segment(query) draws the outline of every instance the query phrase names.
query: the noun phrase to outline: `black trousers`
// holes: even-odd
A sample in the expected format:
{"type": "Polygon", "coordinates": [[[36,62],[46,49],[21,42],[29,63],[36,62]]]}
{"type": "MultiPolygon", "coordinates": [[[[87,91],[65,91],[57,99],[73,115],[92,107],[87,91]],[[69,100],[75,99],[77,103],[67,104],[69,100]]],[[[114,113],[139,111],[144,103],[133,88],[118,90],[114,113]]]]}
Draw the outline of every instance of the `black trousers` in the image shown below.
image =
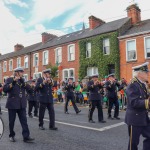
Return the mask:
{"type": "Polygon", "coordinates": [[[92,120],[93,114],[94,111],[97,106],[98,112],[98,121],[102,121],[103,119],[103,114],[102,105],[100,100],[92,100],[90,101],[89,102],[89,115],[88,113],[89,120],[92,120]]]}
{"type": "Polygon", "coordinates": [[[30,131],[29,133],[29,129],[27,123],[26,110],[25,108],[23,109],[8,109],[9,121],[9,128],[10,132],[9,137],[13,137],[15,136],[14,127],[16,116],[16,114],[18,114],[19,120],[21,124],[22,128],[22,134],[24,139],[29,137],[30,131]]]}
{"type": "Polygon", "coordinates": [[[31,115],[32,114],[32,110],[34,106],[34,115],[36,116],[38,113],[38,108],[37,101],[28,101],[29,106],[28,109],[28,115],[31,115]]]}
{"type": "Polygon", "coordinates": [[[130,137],[128,146],[128,150],[138,150],[138,146],[140,137],[141,134],[144,138],[143,145],[143,150],[150,150],[150,125],[146,126],[128,126],[129,137],[130,137]]]}
{"type": "Polygon", "coordinates": [[[78,112],[79,110],[75,103],[75,99],[73,95],[69,95],[71,96],[66,96],[66,99],[64,111],[67,112],[68,112],[68,103],[71,99],[72,104],[74,108],[75,112],[78,112]]]}
{"type": "Polygon", "coordinates": [[[113,106],[115,106],[114,117],[118,117],[119,113],[119,104],[117,96],[116,98],[109,98],[108,101],[108,116],[111,117],[111,111],[113,106]]]}
{"type": "Polygon", "coordinates": [[[49,126],[50,128],[55,127],[55,119],[54,104],[52,103],[40,103],[39,114],[39,126],[43,126],[44,122],[43,120],[44,118],[46,108],[47,108],[49,116],[49,121],[50,119],[49,126]]]}

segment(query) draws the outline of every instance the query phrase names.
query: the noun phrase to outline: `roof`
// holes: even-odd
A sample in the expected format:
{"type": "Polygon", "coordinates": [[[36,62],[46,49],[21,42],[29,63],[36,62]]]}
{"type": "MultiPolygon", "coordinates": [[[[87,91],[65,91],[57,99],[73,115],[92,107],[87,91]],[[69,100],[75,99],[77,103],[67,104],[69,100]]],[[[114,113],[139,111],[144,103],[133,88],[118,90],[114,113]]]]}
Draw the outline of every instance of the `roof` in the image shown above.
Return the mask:
{"type": "Polygon", "coordinates": [[[150,19],[146,20],[140,22],[133,26],[126,32],[124,32],[126,33],[119,37],[120,38],[125,38],[126,37],[138,35],[144,33],[150,32],[150,19]]]}
{"type": "Polygon", "coordinates": [[[58,37],[51,39],[44,44],[41,43],[43,42],[37,43],[35,44],[24,48],[16,52],[13,52],[5,54],[0,56],[0,61],[6,59],[22,55],[26,54],[30,52],[34,52],[39,50],[54,46],[59,46],[57,45],[63,44],[77,40],[94,36],[101,34],[110,32],[115,31],[122,27],[130,18],[126,17],[126,18],[119,19],[111,22],[105,23],[93,29],[86,29],[75,32],[58,37]]]}

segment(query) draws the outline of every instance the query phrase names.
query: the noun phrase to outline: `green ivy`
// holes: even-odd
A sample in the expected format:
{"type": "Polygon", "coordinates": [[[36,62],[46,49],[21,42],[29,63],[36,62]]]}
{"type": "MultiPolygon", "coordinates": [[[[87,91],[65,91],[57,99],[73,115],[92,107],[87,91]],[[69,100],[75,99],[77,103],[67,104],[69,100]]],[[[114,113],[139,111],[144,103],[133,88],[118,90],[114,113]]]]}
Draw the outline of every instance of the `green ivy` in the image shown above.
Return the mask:
{"type": "Polygon", "coordinates": [[[100,78],[104,78],[107,74],[108,76],[109,70],[108,65],[115,65],[115,74],[118,79],[120,78],[120,60],[119,49],[119,45],[117,37],[118,37],[118,32],[116,31],[117,32],[113,32],[105,34],[104,34],[89,38],[80,40],[79,43],[80,54],[79,58],[80,56],[79,62],[80,60],[79,74],[79,78],[82,79],[87,75],[87,67],[98,67],[100,78]],[[106,39],[104,38],[109,38],[110,44],[110,54],[108,55],[104,55],[103,52],[103,39],[106,39]],[[91,44],[91,56],[90,58],[86,58],[86,43],[87,43],[90,42],[91,44]]]}

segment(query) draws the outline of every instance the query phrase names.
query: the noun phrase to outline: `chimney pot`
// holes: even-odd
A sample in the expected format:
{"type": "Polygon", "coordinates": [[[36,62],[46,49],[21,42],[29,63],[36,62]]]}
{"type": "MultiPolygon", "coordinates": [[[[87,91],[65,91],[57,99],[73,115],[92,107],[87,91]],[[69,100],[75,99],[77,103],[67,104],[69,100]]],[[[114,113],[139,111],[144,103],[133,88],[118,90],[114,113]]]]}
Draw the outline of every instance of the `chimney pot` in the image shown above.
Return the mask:
{"type": "Polygon", "coordinates": [[[20,50],[24,48],[25,47],[21,44],[17,44],[14,46],[14,50],[15,52],[20,50]]]}
{"type": "Polygon", "coordinates": [[[58,36],[48,33],[44,32],[43,34],[42,32],[42,42],[43,44],[47,42],[49,39],[52,39],[58,36]]]}

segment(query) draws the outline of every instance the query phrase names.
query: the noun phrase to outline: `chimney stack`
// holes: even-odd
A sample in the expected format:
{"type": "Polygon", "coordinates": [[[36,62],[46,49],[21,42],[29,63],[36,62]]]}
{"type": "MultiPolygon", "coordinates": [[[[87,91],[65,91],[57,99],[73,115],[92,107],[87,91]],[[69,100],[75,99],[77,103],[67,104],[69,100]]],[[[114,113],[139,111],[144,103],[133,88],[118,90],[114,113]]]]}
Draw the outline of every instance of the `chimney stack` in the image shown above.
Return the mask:
{"type": "Polygon", "coordinates": [[[25,47],[21,44],[17,44],[14,46],[14,50],[15,52],[20,50],[24,48],[25,47]]]}
{"type": "Polygon", "coordinates": [[[89,25],[90,29],[93,29],[105,23],[104,21],[100,19],[95,17],[96,16],[90,16],[89,19],[89,25]]]}
{"type": "Polygon", "coordinates": [[[45,32],[43,33],[42,34],[42,42],[43,44],[47,42],[49,39],[52,39],[58,36],[51,34],[45,32]]]}
{"type": "Polygon", "coordinates": [[[141,11],[139,7],[138,8],[137,4],[133,4],[129,6],[128,6],[126,10],[127,10],[127,13],[128,17],[132,18],[131,19],[131,21],[132,25],[133,25],[141,21],[141,11]]]}

